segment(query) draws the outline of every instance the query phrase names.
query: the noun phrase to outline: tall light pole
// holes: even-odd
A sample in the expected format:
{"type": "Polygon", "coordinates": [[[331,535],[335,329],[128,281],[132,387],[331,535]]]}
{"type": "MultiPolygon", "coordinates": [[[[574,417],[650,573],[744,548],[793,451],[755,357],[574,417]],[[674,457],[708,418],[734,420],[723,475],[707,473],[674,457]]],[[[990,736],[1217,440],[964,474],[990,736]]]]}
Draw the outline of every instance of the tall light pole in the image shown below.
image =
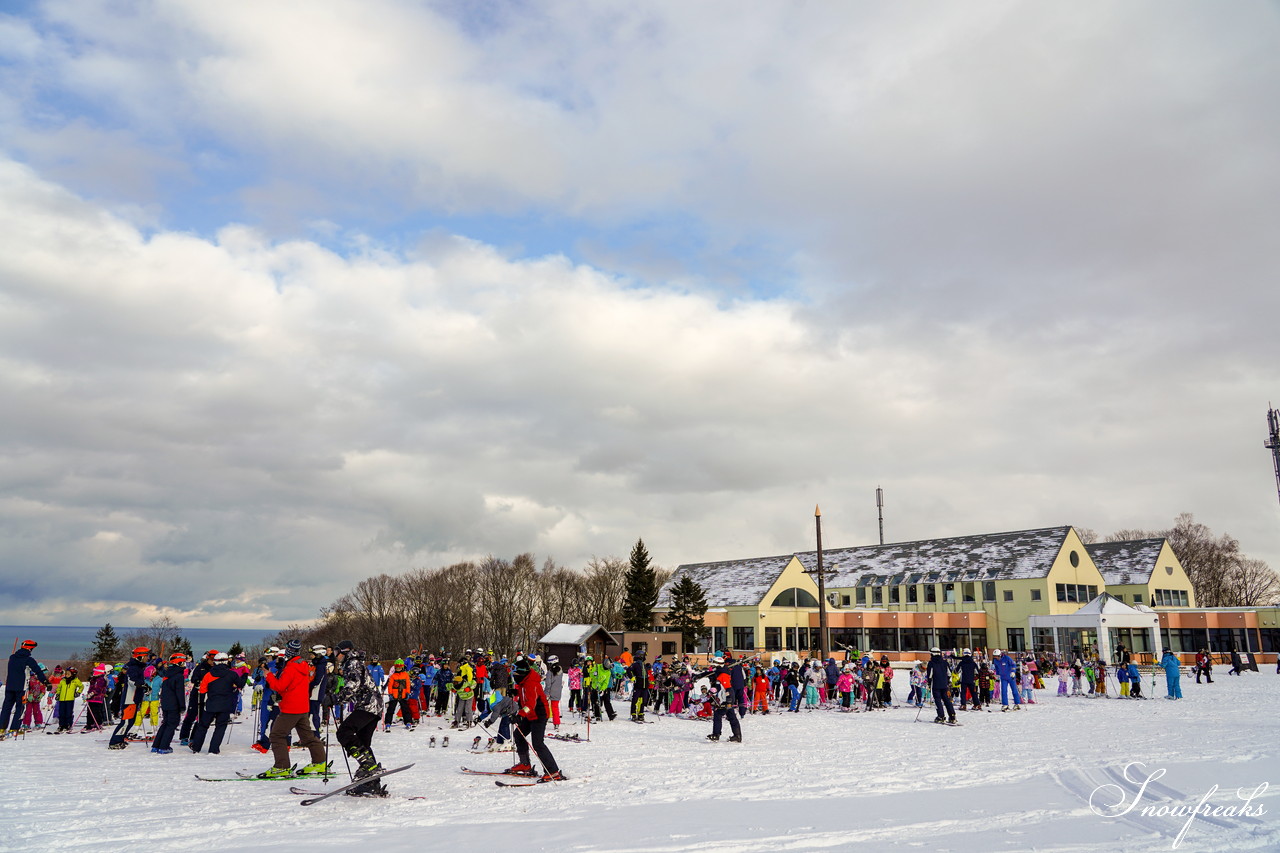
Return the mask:
{"type": "Polygon", "coordinates": [[[877,487],[876,492],[876,504],[878,509],[879,531],[879,544],[884,545],[884,524],[883,509],[884,505],[882,488],[877,487]]]}
{"type": "Polygon", "coordinates": [[[815,570],[805,570],[805,573],[817,575],[819,611],[819,627],[818,658],[822,659],[826,657],[827,635],[827,619],[825,589],[825,577],[826,571],[823,566],[823,557],[821,527],[821,516],[820,507],[815,504],[815,523],[817,546],[817,564],[815,570]]]}

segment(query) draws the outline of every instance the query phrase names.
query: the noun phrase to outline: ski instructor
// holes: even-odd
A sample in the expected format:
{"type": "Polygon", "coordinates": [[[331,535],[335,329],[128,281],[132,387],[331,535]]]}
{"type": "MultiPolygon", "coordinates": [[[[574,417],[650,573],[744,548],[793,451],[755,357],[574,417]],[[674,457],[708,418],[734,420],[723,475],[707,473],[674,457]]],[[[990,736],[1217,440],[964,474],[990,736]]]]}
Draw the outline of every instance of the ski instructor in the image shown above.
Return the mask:
{"type": "Polygon", "coordinates": [[[926,669],[926,676],[932,692],[937,713],[934,723],[956,724],[955,712],[950,693],[951,687],[951,675],[949,666],[943,657],[939,647],[932,647],[931,652],[931,657],[926,669]],[[944,719],[944,709],[946,715],[944,719]]]}
{"type": "Polygon", "coordinates": [[[10,657],[8,667],[3,704],[0,708],[0,740],[6,736],[14,736],[20,733],[24,705],[22,697],[27,685],[27,669],[48,688],[50,684],[48,677],[32,655],[32,651],[38,644],[33,640],[26,640],[10,657]]]}

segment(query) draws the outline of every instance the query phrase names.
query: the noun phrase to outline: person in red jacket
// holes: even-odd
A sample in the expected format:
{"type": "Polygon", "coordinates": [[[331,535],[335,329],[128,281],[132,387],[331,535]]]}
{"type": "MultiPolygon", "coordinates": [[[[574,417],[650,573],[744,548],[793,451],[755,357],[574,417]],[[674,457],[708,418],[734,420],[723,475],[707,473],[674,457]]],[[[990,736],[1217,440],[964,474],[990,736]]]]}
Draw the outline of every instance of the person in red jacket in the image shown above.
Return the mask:
{"type": "Polygon", "coordinates": [[[544,741],[545,730],[550,713],[550,703],[543,689],[539,673],[531,667],[530,661],[522,655],[516,658],[514,676],[517,687],[516,697],[519,708],[516,719],[517,736],[515,740],[519,761],[509,772],[530,776],[534,774],[529,755],[530,740],[543,766],[541,781],[550,782],[566,779],[544,741]]]}
{"type": "Polygon", "coordinates": [[[312,674],[310,665],[299,657],[302,645],[296,639],[286,643],[286,661],[278,677],[264,668],[264,676],[268,686],[279,694],[279,712],[271,726],[270,741],[275,765],[260,776],[264,778],[286,777],[293,774],[289,755],[288,735],[296,729],[300,745],[309,749],[311,762],[299,771],[300,776],[324,775],[327,768],[324,744],[312,730],[310,720],[310,686],[312,674]]]}

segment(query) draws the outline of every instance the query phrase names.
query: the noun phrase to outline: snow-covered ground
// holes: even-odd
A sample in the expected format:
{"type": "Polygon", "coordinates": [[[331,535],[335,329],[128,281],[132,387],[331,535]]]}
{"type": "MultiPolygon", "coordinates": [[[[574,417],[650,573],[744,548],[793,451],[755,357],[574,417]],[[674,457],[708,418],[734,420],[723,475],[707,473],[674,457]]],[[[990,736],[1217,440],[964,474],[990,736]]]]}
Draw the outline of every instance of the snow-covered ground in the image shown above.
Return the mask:
{"type": "Polygon", "coordinates": [[[1266,670],[1201,686],[1183,677],[1184,700],[1059,699],[1046,690],[1037,704],[1017,713],[965,713],[960,728],[934,725],[927,707],[917,723],[915,708],[853,714],[825,712],[747,716],[744,745],[706,742],[708,723],[656,717],[651,726],[619,721],[592,726],[590,744],[550,743],[570,782],[501,790],[488,778],[462,775],[458,766],[500,768],[509,756],[469,754],[469,736],[455,733],[449,749],[426,748],[435,723],[375,736],[375,748],[384,766],[416,765],[386,781],[398,799],[370,800],[337,797],[303,808],[284,782],[197,782],[193,774],[230,775],[237,769],[266,769],[271,760],[248,749],[248,725],[235,726],[221,756],[155,755],[136,743],[123,752],[108,751],[98,735],[44,736],[0,743],[0,850],[366,850],[381,853],[427,850],[687,851],[873,850],[878,851],[1280,851],[1280,725],[1276,711],[1280,677],[1266,670]],[[1245,806],[1236,791],[1251,791],[1268,786],[1248,804],[1252,814],[1212,817],[1142,816],[1143,807],[1179,808],[1245,806]],[[1128,776],[1152,780],[1133,809],[1120,816],[1105,817],[1132,804],[1139,785],[1116,782],[1128,776]]]}

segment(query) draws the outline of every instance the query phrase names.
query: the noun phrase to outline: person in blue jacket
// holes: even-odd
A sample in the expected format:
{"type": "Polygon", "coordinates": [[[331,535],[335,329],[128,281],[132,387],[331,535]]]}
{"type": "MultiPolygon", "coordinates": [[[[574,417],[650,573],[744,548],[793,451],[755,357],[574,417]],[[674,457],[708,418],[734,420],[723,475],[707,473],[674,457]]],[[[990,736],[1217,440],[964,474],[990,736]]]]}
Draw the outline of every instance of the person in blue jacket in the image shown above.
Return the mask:
{"type": "Polygon", "coordinates": [[[1008,694],[1012,691],[1014,702],[1014,710],[1021,710],[1020,690],[1016,680],[1017,664],[1013,658],[997,648],[993,653],[993,669],[1000,682],[1000,690],[1002,711],[1008,710],[1009,702],[1008,694]]]}
{"type": "Polygon", "coordinates": [[[369,671],[376,687],[381,690],[386,678],[385,672],[380,662],[376,659],[369,667],[369,671]]]}
{"type": "Polygon", "coordinates": [[[185,665],[188,657],[181,652],[170,655],[168,667],[161,673],[160,704],[162,720],[152,744],[151,753],[172,754],[171,742],[186,709],[187,692],[185,688],[186,680],[185,665]]]}
{"type": "Polygon", "coordinates": [[[1181,699],[1182,695],[1180,687],[1181,669],[1181,663],[1177,656],[1169,649],[1165,649],[1159,666],[1165,670],[1167,687],[1167,699],[1181,699]]]}
{"type": "Polygon", "coordinates": [[[47,688],[50,684],[48,678],[36,660],[32,657],[32,651],[38,644],[33,640],[26,640],[10,657],[8,666],[3,704],[0,708],[0,738],[16,735],[20,732],[24,705],[22,698],[28,682],[26,671],[30,670],[47,688]]]}

